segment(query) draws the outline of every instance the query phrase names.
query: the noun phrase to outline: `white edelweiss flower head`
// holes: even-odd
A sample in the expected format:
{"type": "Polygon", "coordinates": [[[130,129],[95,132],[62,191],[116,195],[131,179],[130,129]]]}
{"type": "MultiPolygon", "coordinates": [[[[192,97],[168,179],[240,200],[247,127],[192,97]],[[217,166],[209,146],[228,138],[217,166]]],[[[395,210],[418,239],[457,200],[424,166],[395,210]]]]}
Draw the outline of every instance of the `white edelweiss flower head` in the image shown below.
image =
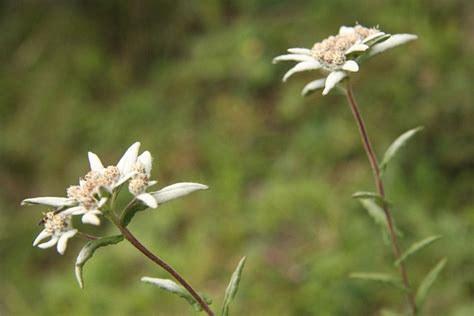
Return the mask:
{"type": "Polygon", "coordinates": [[[149,151],[144,151],[141,155],[137,157],[135,164],[133,166],[133,174],[129,182],[129,192],[133,194],[137,199],[141,201],[150,208],[155,208],[159,206],[156,200],[151,194],[146,192],[147,188],[157,183],[154,181],[150,181],[151,172],[152,166],[152,157],[149,151]]]}
{"type": "Polygon", "coordinates": [[[97,190],[99,186],[103,186],[110,192],[124,183],[133,175],[133,167],[137,159],[137,157],[140,146],[140,142],[136,142],[130,146],[118,162],[116,166],[111,165],[106,167],[105,168],[100,159],[95,153],[89,152],[88,157],[92,174],[96,175],[95,187],[97,190]]]}
{"type": "MultiPolygon", "coordinates": [[[[146,177],[150,177],[151,173],[152,165],[152,157],[149,151],[145,151],[139,156],[138,157],[135,166],[135,168],[143,168],[144,173],[148,176],[146,177]]],[[[138,172],[140,171],[136,170],[134,171],[138,172]]]]}
{"type": "Polygon", "coordinates": [[[41,222],[43,224],[44,228],[36,238],[33,243],[33,246],[37,246],[40,248],[44,249],[52,247],[56,245],[57,250],[62,256],[67,248],[67,243],[70,238],[77,234],[78,230],[73,228],[71,224],[71,219],[69,215],[52,211],[47,213],[46,213],[44,217],[41,222]],[[40,243],[43,239],[50,237],[50,240],[46,242],[40,243]]]}
{"type": "Polygon", "coordinates": [[[318,89],[323,89],[323,95],[327,94],[342,80],[350,76],[351,73],[358,72],[360,68],[359,63],[365,59],[388,49],[416,39],[416,35],[408,34],[397,34],[393,35],[387,34],[379,30],[377,26],[371,29],[358,24],[352,27],[341,26],[337,35],[331,36],[322,41],[315,44],[311,49],[305,48],[292,48],[288,49],[289,54],[280,55],[273,59],[273,63],[284,61],[294,61],[299,62],[285,74],[283,80],[284,82],[296,73],[311,70],[321,70],[328,77],[312,81],[306,85],[302,91],[302,95],[306,95],[318,89]]]}

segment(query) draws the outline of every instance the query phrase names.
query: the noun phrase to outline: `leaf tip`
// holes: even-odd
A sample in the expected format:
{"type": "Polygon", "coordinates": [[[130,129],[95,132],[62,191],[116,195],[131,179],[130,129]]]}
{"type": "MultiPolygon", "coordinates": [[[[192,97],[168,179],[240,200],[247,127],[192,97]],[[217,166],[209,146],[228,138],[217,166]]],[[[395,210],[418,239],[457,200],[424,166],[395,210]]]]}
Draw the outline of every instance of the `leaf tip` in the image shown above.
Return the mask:
{"type": "Polygon", "coordinates": [[[77,265],[75,267],[75,276],[79,286],[82,289],[84,289],[84,285],[83,281],[82,270],[81,266],[77,265]]]}

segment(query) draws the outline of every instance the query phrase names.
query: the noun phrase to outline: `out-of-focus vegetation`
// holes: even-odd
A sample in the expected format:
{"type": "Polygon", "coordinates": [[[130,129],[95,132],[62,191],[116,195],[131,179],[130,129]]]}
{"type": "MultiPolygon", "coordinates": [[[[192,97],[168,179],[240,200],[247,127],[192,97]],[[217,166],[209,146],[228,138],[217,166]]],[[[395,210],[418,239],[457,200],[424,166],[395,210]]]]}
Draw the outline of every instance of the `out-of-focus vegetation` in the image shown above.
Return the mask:
{"type": "MultiPolygon", "coordinates": [[[[92,150],[112,164],[132,142],[139,140],[155,156],[154,176],[161,186],[185,180],[206,183],[212,188],[138,216],[130,228],[148,246],[176,267],[194,286],[212,296],[217,312],[230,275],[241,256],[249,256],[238,294],[230,312],[234,315],[379,315],[385,306],[399,311],[404,298],[396,289],[347,278],[351,271],[389,272],[392,256],[379,231],[351,195],[356,190],[373,190],[372,176],[348,107],[341,95],[299,97],[301,88],[315,73],[298,75],[285,85],[279,80],[289,65],[271,65],[271,59],[289,47],[307,47],[337,31],[339,26],[353,24],[378,25],[388,33],[416,33],[420,40],[380,55],[363,65],[353,84],[378,155],[401,133],[420,124],[426,127],[389,167],[386,175],[388,198],[396,203],[395,216],[403,233],[402,246],[436,233],[445,237],[409,260],[408,267],[412,281],[419,282],[441,257],[448,257],[448,264],[432,290],[425,309],[427,315],[474,315],[474,102],[473,76],[474,70],[474,1],[236,1],[3,1],[0,5],[0,315],[185,315],[193,311],[178,298],[139,282],[140,276],[169,277],[125,243],[99,250],[85,270],[85,290],[78,289],[72,267],[83,240],[71,240],[64,258],[51,249],[43,250],[31,246],[43,208],[18,206],[23,197],[65,194],[65,188],[88,170],[87,151],[92,150]]],[[[99,236],[117,233],[113,227],[78,226],[99,236]]]]}

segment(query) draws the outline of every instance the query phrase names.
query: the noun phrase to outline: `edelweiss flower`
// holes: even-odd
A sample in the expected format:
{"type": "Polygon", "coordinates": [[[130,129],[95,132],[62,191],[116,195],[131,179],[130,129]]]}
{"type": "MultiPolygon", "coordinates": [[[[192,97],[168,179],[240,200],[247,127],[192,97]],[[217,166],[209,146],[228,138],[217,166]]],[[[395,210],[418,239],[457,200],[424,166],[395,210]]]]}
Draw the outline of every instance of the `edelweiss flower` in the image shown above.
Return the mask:
{"type": "Polygon", "coordinates": [[[71,226],[71,220],[70,216],[63,213],[59,213],[52,211],[47,213],[46,213],[44,217],[41,222],[44,226],[44,228],[33,242],[33,246],[37,246],[43,249],[51,247],[57,244],[57,250],[62,256],[66,249],[68,239],[73,237],[78,231],[71,226]],[[48,237],[52,237],[49,241],[42,243],[39,242],[48,237]]]}
{"type": "Polygon", "coordinates": [[[138,153],[141,144],[137,142],[130,146],[122,157],[119,161],[116,166],[110,165],[112,166],[104,167],[99,157],[95,154],[91,152],[88,153],[88,157],[91,169],[91,172],[96,172],[99,176],[99,181],[102,181],[101,185],[106,188],[110,191],[112,191],[119,186],[125,182],[134,174],[133,169],[134,163],[136,162],[138,153]]]}
{"type": "Polygon", "coordinates": [[[137,157],[140,144],[141,143],[137,142],[129,147],[116,166],[112,166],[104,167],[100,159],[96,154],[89,152],[88,155],[91,171],[81,180],[79,185],[69,187],[67,191],[68,197],[77,201],[79,205],[68,209],[65,213],[73,215],[82,215],[82,222],[100,226],[100,219],[98,216],[102,214],[100,210],[103,205],[107,202],[107,197],[101,197],[99,191],[101,187],[105,188],[111,192],[129,179],[135,173],[132,169],[137,157]]]}
{"type": "Polygon", "coordinates": [[[408,42],[417,38],[417,35],[407,34],[399,34],[393,35],[387,34],[375,28],[367,28],[360,25],[352,27],[341,26],[338,35],[331,36],[321,42],[314,44],[313,49],[301,48],[292,48],[288,49],[289,54],[282,55],[274,58],[273,62],[286,61],[295,61],[299,62],[284,75],[283,81],[286,81],[289,77],[298,72],[319,69],[328,74],[328,77],[312,81],[306,85],[302,91],[302,96],[317,89],[324,88],[323,95],[325,95],[350,73],[359,71],[359,64],[363,58],[370,57],[391,48],[408,42]]]}
{"type": "Polygon", "coordinates": [[[100,193],[100,188],[105,188],[111,192],[129,179],[134,174],[133,167],[137,159],[140,143],[138,142],[131,145],[119,161],[116,166],[112,166],[104,167],[98,156],[90,151],[88,155],[91,171],[84,176],[80,181],[79,185],[70,186],[67,190],[67,198],[59,197],[46,197],[32,198],[23,200],[22,205],[29,204],[39,204],[52,206],[62,208],[70,207],[62,213],[68,215],[82,215],[82,222],[100,226],[100,219],[98,216],[102,214],[100,210],[103,205],[107,202],[107,197],[102,197],[100,193]]]}
{"type": "Polygon", "coordinates": [[[133,165],[133,169],[134,173],[130,181],[128,186],[129,190],[136,198],[140,200],[144,203],[151,208],[155,208],[159,205],[156,200],[152,194],[145,192],[149,187],[157,183],[157,181],[150,181],[150,176],[152,165],[152,159],[151,155],[149,151],[145,151],[136,159],[136,163],[133,165]]]}

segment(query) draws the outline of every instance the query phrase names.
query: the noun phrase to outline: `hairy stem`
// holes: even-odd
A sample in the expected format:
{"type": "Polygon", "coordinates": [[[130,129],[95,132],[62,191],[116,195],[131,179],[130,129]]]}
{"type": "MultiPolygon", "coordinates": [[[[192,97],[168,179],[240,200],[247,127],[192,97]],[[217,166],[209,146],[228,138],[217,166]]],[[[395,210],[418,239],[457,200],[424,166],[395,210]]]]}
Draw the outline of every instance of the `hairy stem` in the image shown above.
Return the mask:
{"type": "MultiPolygon", "coordinates": [[[[372,170],[378,194],[383,198],[385,198],[384,185],[381,177],[379,165],[369,138],[365,124],[353,94],[350,82],[348,82],[346,93],[347,99],[354,117],[357,123],[362,142],[370,163],[372,170]]],[[[393,254],[396,260],[400,258],[401,254],[400,246],[395,231],[393,218],[390,210],[388,206],[384,204],[383,208],[387,221],[389,231],[393,254]]],[[[404,285],[407,289],[407,298],[413,315],[417,315],[417,310],[413,294],[410,288],[407,271],[403,262],[400,262],[399,269],[404,285]]]]}
{"type": "Polygon", "coordinates": [[[152,261],[156,263],[170,274],[189,292],[202,308],[209,316],[214,316],[214,312],[210,308],[209,306],[204,300],[197,292],[178,272],[162,259],[154,254],[138,241],[135,237],[126,227],[122,225],[120,221],[115,214],[110,214],[110,218],[115,225],[121,232],[125,238],[137,249],[152,261]]]}
{"type": "Polygon", "coordinates": [[[81,232],[77,232],[76,235],[77,237],[82,238],[88,240],[95,240],[99,238],[99,237],[88,234],[81,232]]]}

